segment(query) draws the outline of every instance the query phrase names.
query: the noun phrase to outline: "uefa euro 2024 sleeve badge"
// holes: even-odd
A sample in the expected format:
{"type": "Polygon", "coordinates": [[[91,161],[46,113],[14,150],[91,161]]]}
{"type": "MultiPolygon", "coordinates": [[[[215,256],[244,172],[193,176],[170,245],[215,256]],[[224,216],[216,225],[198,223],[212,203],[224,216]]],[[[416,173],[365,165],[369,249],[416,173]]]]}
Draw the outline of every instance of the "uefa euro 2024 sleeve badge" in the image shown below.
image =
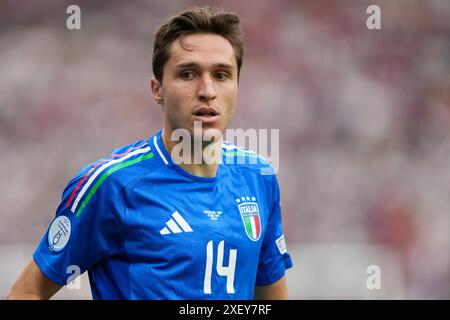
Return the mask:
{"type": "Polygon", "coordinates": [[[243,222],[244,228],[248,237],[253,241],[257,241],[260,237],[261,233],[261,223],[259,211],[259,207],[255,197],[247,197],[236,198],[236,202],[243,222]]]}
{"type": "Polygon", "coordinates": [[[55,253],[61,251],[67,244],[69,240],[71,231],[71,224],[69,218],[63,215],[62,215],[55,218],[52,223],[48,231],[48,247],[50,251],[55,253]]]}

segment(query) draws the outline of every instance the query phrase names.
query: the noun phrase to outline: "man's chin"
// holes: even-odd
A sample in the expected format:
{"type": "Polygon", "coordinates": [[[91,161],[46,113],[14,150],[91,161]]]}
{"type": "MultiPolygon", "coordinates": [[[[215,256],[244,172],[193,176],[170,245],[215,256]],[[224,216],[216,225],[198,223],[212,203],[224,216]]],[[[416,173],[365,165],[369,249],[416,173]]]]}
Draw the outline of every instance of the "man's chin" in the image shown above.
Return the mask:
{"type": "Polygon", "coordinates": [[[213,127],[209,128],[210,127],[206,128],[202,128],[200,132],[199,130],[193,132],[193,137],[195,141],[201,141],[202,145],[206,146],[212,142],[216,142],[223,139],[223,131],[218,128],[213,127]]]}

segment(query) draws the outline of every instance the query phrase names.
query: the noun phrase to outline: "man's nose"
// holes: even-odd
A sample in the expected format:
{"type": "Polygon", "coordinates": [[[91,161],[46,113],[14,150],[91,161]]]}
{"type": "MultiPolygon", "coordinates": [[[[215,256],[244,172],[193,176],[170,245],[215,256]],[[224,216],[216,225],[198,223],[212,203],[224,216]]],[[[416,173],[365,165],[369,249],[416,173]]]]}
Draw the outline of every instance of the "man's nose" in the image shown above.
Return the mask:
{"type": "Polygon", "coordinates": [[[216,91],[214,86],[214,82],[209,75],[204,75],[201,79],[199,83],[199,87],[197,97],[198,95],[198,100],[202,101],[203,102],[207,102],[214,99],[216,96],[216,91]]]}

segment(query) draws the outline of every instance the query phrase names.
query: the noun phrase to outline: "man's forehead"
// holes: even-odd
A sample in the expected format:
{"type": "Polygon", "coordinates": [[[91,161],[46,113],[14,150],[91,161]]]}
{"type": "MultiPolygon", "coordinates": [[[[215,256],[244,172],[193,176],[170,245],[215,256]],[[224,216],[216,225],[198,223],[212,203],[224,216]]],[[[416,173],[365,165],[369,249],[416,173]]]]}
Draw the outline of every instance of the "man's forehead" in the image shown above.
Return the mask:
{"type": "Polygon", "coordinates": [[[236,58],[234,50],[230,42],[221,36],[210,34],[195,34],[182,37],[176,40],[171,44],[169,62],[175,66],[181,66],[189,64],[206,65],[214,65],[231,66],[236,67],[236,58]]]}

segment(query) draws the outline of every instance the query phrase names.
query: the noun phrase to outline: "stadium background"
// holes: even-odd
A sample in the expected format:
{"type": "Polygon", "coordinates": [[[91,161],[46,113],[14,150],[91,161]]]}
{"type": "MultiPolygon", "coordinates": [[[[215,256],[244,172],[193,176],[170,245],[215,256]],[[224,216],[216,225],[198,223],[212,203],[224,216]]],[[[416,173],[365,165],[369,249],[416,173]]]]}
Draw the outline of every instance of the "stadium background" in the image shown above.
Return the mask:
{"type": "MultiPolygon", "coordinates": [[[[450,298],[450,76],[450,2],[445,0],[347,1],[316,1],[235,0],[231,1],[208,1],[208,5],[221,5],[236,11],[243,21],[247,47],[239,90],[238,108],[232,128],[280,128],[280,164],[279,173],[286,238],[296,267],[287,273],[291,297],[295,299],[334,299],[338,298],[379,299],[450,298]],[[366,9],[371,3],[381,6],[381,30],[368,30],[366,9]],[[369,290],[366,285],[369,265],[378,265],[381,270],[381,290],[369,290]]],[[[161,124],[160,108],[153,101],[147,84],[151,74],[151,55],[154,30],[165,18],[189,7],[207,3],[195,1],[25,1],[1,0],[0,5],[0,177],[1,226],[0,230],[0,296],[4,297],[36,247],[53,216],[64,186],[83,165],[106,155],[114,148],[151,135],[161,124]],[[81,8],[81,30],[66,29],[66,7],[77,3],[81,8]]],[[[91,299],[87,279],[84,274],[80,290],[63,289],[55,299],[91,299]]]]}

